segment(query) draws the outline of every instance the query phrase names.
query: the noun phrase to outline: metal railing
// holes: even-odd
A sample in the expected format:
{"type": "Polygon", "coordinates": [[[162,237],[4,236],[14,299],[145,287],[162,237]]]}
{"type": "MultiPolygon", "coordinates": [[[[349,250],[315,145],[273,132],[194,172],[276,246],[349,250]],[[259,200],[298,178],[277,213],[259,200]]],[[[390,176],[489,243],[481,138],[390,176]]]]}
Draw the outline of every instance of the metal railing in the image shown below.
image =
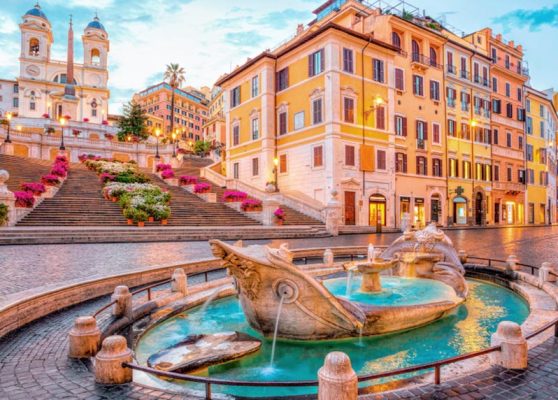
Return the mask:
{"type": "MultiPolygon", "coordinates": [[[[203,383],[205,387],[205,399],[211,399],[212,385],[244,387],[314,387],[319,385],[318,380],[282,381],[244,381],[214,378],[164,371],[142,366],[133,363],[123,362],[122,367],[127,368],[160,377],[181,381],[197,383],[203,383]]],[[[433,370],[434,374],[433,383],[437,385],[441,384],[442,380],[441,372],[443,367],[451,364],[493,353],[502,350],[501,344],[484,349],[440,360],[384,372],[367,374],[358,376],[358,382],[364,382],[422,371],[433,370]]],[[[526,336],[526,340],[531,339],[554,327],[554,336],[558,338],[558,319],[558,317],[526,336]]],[[[508,264],[506,260],[469,256],[468,260],[484,261],[488,267],[504,266],[508,264]]],[[[532,275],[540,268],[536,266],[515,262],[517,266],[528,269],[532,275]]],[[[337,254],[334,258],[349,258],[353,261],[355,257],[362,258],[363,254],[337,254]]],[[[145,291],[160,286],[171,281],[167,281],[149,286],[133,292],[135,294],[145,291]]],[[[295,258],[307,264],[309,259],[321,259],[317,256],[306,256],[295,258]]],[[[105,306],[100,311],[109,307],[105,306]]]]}

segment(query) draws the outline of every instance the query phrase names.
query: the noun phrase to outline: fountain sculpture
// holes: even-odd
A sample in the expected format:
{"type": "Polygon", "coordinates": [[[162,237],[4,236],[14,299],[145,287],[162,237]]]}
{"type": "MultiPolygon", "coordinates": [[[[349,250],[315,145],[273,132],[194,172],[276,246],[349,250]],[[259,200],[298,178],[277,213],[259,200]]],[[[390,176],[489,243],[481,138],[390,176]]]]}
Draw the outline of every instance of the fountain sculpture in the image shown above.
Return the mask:
{"type": "Polygon", "coordinates": [[[467,286],[464,276],[464,269],[450,239],[433,225],[420,232],[406,232],[377,258],[372,247],[367,261],[349,263],[344,266],[353,273],[357,271],[362,274],[361,292],[366,296],[371,296],[372,301],[351,301],[341,296],[337,297],[328,290],[325,285],[293,264],[293,256],[285,244],[277,249],[259,245],[240,247],[215,240],[210,241],[214,255],[224,260],[229,272],[233,276],[242,308],[250,325],[264,335],[284,338],[310,340],[377,335],[414,328],[429,323],[442,317],[464,301],[467,295],[467,286]],[[382,292],[380,272],[392,270],[397,279],[434,280],[438,286],[446,289],[443,296],[433,301],[406,305],[390,304],[378,305],[373,302],[374,295],[382,292]],[[280,324],[277,311],[281,310],[281,319],[280,324]]]}

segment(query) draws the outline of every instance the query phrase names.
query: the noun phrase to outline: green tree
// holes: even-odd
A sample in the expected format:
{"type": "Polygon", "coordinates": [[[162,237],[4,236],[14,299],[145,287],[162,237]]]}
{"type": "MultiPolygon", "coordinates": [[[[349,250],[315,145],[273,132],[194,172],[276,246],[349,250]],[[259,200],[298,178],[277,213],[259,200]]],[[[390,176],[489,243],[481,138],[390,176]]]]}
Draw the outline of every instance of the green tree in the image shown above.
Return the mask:
{"type": "Polygon", "coordinates": [[[166,66],[166,70],[164,74],[164,79],[168,82],[172,89],[171,100],[171,120],[170,131],[172,135],[174,128],[174,123],[175,101],[175,89],[180,87],[185,80],[185,70],[176,63],[171,63],[166,66]]]}
{"type": "Polygon", "coordinates": [[[200,156],[204,156],[208,155],[211,149],[211,143],[206,141],[205,141],[200,140],[195,142],[194,147],[194,152],[195,154],[200,156]]]}
{"type": "Polygon", "coordinates": [[[145,112],[138,103],[131,101],[123,106],[123,115],[118,124],[119,129],[118,136],[118,140],[122,141],[126,141],[129,136],[131,136],[137,140],[146,139],[149,135],[146,125],[147,119],[145,112]]]}

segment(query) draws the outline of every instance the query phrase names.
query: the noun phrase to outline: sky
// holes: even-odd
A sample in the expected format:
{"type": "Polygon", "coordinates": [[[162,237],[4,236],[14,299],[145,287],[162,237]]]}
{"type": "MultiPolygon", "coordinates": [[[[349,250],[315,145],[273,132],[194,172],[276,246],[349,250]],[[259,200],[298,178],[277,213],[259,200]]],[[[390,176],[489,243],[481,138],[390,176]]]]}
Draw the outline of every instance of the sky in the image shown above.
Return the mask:
{"type": "MultiPolygon", "coordinates": [[[[76,62],[82,61],[81,33],[97,12],[111,39],[109,59],[111,99],[110,113],[119,113],[122,104],[129,100],[134,93],[162,80],[165,65],[172,62],[178,63],[186,69],[186,85],[211,87],[218,77],[268,48],[272,49],[294,35],[298,23],[309,23],[313,17],[312,11],[326,0],[57,0],[41,0],[40,5],[52,24],[55,43],[52,50],[54,59],[65,59],[69,14],[73,15],[76,40],[76,62]]],[[[458,30],[469,33],[490,25],[495,33],[503,33],[505,39],[523,44],[526,58],[531,72],[531,85],[538,89],[558,88],[558,44],[555,40],[558,36],[558,0],[444,0],[416,0],[411,3],[434,18],[441,19],[458,30]]],[[[0,77],[10,79],[17,78],[20,46],[19,24],[23,14],[35,4],[34,0],[0,0],[0,77]]]]}

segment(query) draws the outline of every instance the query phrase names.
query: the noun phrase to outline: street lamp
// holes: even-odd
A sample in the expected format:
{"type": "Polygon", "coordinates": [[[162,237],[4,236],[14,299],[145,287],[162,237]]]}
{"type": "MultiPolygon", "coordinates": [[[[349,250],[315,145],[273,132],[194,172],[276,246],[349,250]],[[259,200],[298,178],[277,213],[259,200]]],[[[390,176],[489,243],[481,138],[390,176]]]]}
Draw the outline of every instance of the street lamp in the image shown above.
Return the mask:
{"type": "Polygon", "coordinates": [[[157,137],[156,148],[156,154],[155,158],[158,159],[160,159],[159,150],[159,137],[161,133],[161,131],[158,127],[155,131],[156,139],[157,137]]]}
{"type": "Polygon", "coordinates": [[[177,135],[176,132],[173,132],[172,135],[172,144],[173,152],[172,157],[175,158],[176,158],[176,152],[175,143],[177,135]]]}
{"type": "Polygon", "coordinates": [[[5,143],[11,143],[10,134],[10,129],[12,114],[13,113],[9,112],[6,114],[7,126],[7,136],[4,142],[5,143]]]}
{"type": "Polygon", "coordinates": [[[66,122],[66,119],[63,117],[61,117],[59,121],[61,126],[61,143],[59,148],[62,152],[63,151],[65,150],[64,139],[64,126],[66,122]]]}

